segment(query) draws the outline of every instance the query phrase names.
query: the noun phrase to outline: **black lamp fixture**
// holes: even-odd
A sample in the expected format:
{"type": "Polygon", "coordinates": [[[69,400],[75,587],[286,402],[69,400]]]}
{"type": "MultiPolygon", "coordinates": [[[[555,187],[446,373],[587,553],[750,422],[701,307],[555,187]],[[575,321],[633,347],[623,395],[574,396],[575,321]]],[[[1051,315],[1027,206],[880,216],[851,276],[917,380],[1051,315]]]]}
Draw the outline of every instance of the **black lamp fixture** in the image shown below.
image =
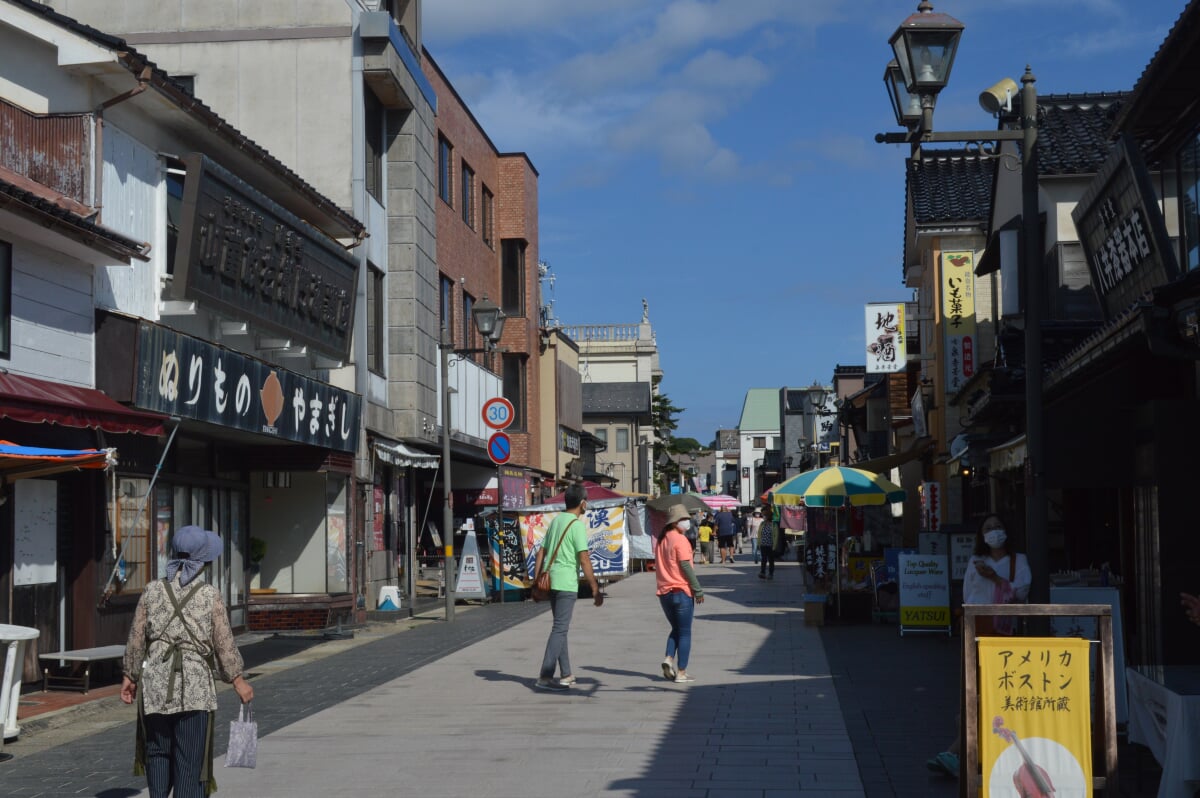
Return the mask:
{"type": "Polygon", "coordinates": [[[887,65],[884,75],[884,81],[897,123],[903,127],[910,128],[915,126],[921,121],[922,113],[921,99],[918,95],[910,93],[905,84],[902,72],[896,60],[892,59],[887,65]]]}
{"type": "Polygon", "coordinates": [[[813,408],[813,412],[818,414],[823,412],[828,399],[829,391],[826,387],[821,385],[816,381],[807,390],[810,402],[813,408]]]}
{"type": "Polygon", "coordinates": [[[935,12],[930,0],[921,0],[916,12],[903,21],[889,40],[904,84],[909,94],[925,97],[935,97],[948,82],[961,35],[965,25],[948,15],[935,12]]]}
{"type": "Polygon", "coordinates": [[[472,311],[472,317],[477,330],[482,337],[491,344],[495,344],[501,339],[505,318],[499,306],[489,300],[486,294],[481,299],[473,304],[472,311]]]}

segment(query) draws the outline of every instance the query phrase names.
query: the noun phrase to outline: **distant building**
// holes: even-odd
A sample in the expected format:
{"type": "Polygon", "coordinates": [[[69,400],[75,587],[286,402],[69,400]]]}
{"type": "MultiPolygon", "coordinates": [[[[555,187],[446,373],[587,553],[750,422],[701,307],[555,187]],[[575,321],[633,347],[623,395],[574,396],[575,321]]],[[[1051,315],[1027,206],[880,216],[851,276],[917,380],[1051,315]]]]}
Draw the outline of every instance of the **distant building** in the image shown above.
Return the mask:
{"type": "Polygon", "coordinates": [[[780,447],[781,422],[780,417],[779,393],[777,388],[752,388],[747,391],[738,427],[738,442],[740,469],[740,497],[744,503],[750,504],[758,501],[761,494],[782,478],[782,461],[780,447]]]}

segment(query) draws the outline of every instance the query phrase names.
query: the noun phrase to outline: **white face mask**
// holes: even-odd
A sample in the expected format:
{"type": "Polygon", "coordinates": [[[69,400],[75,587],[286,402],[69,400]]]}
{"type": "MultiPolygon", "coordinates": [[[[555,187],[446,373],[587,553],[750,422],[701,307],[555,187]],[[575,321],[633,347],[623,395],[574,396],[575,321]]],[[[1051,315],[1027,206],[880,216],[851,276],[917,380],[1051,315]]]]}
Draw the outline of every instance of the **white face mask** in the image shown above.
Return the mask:
{"type": "Polygon", "coordinates": [[[685,533],[690,530],[692,526],[692,522],[689,520],[682,520],[677,523],[677,527],[681,532],[685,533]]]}
{"type": "Polygon", "coordinates": [[[999,548],[1007,541],[1006,531],[1003,529],[992,529],[983,534],[984,540],[986,544],[993,548],[999,548]]]}

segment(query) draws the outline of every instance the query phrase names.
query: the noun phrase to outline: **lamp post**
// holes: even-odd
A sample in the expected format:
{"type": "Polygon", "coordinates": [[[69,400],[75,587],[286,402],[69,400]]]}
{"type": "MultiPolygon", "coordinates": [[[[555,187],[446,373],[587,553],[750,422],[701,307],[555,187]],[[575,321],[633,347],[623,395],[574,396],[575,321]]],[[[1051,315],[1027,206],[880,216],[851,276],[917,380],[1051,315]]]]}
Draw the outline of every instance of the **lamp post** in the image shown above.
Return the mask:
{"type": "MultiPolygon", "coordinates": [[[[1038,195],[1037,128],[1038,120],[1036,80],[1028,64],[1020,82],[1020,130],[942,132],[933,130],[933,110],[938,92],[946,85],[964,26],[947,15],[934,13],[932,3],[922,0],[917,11],[903,22],[890,39],[896,59],[885,70],[885,82],[896,120],[907,132],[876,134],[877,143],[910,143],[914,159],[920,157],[921,143],[977,143],[981,157],[999,157],[992,143],[1010,141],[1021,143],[1022,199],[1021,255],[1025,321],[1026,477],[1026,547],[1032,573],[1030,600],[1036,604],[1048,601],[1047,499],[1044,478],[1043,386],[1041,324],[1043,293],[1043,272],[1038,195]],[[921,115],[915,116],[914,95],[918,100],[921,115]]],[[[990,113],[1011,112],[1016,83],[1006,78],[980,95],[981,106],[990,113]]]]}
{"type": "Polygon", "coordinates": [[[807,390],[810,405],[811,431],[812,439],[811,447],[817,469],[822,467],[820,446],[821,438],[818,419],[824,414],[824,408],[829,396],[829,390],[816,381],[807,390]]]}
{"type": "Polygon", "coordinates": [[[447,327],[441,328],[439,346],[441,386],[442,426],[442,459],[444,504],[443,513],[444,548],[445,606],[445,621],[453,621],[455,613],[455,596],[453,588],[454,568],[454,526],[452,492],[451,442],[451,406],[448,379],[451,354],[461,356],[477,353],[486,353],[490,356],[500,338],[503,327],[503,318],[500,308],[485,296],[472,307],[473,323],[486,345],[482,348],[455,349],[453,345],[453,332],[447,327]]]}

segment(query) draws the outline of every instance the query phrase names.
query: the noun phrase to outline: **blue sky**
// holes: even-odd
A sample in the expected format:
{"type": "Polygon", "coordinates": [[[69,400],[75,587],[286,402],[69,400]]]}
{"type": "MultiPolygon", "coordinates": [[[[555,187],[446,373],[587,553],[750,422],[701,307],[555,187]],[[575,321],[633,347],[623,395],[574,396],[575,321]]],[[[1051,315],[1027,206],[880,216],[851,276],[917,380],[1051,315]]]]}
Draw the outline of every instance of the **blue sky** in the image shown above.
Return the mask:
{"type": "MultiPolygon", "coordinates": [[[[526,151],[540,173],[540,255],[556,276],[553,314],[564,324],[637,322],[647,299],[664,373],[663,390],[683,409],[677,434],[709,443],[717,428],[736,427],[746,389],[829,382],[835,365],[862,365],[864,303],[910,299],[901,279],[905,147],[875,144],[874,133],[896,128],[882,82],[892,31],[917,8],[914,0],[429,0],[423,5],[423,41],[501,151],[526,151]]],[[[938,100],[934,127],[947,130],[995,127],[976,100],[980,91],[1005,76],[1018,80],[1029,62],[1040,94],[1130,90],[1186,4],[1181,0],[934,0],[935,7],[966,24],[951,81],[938,100]]]]}

